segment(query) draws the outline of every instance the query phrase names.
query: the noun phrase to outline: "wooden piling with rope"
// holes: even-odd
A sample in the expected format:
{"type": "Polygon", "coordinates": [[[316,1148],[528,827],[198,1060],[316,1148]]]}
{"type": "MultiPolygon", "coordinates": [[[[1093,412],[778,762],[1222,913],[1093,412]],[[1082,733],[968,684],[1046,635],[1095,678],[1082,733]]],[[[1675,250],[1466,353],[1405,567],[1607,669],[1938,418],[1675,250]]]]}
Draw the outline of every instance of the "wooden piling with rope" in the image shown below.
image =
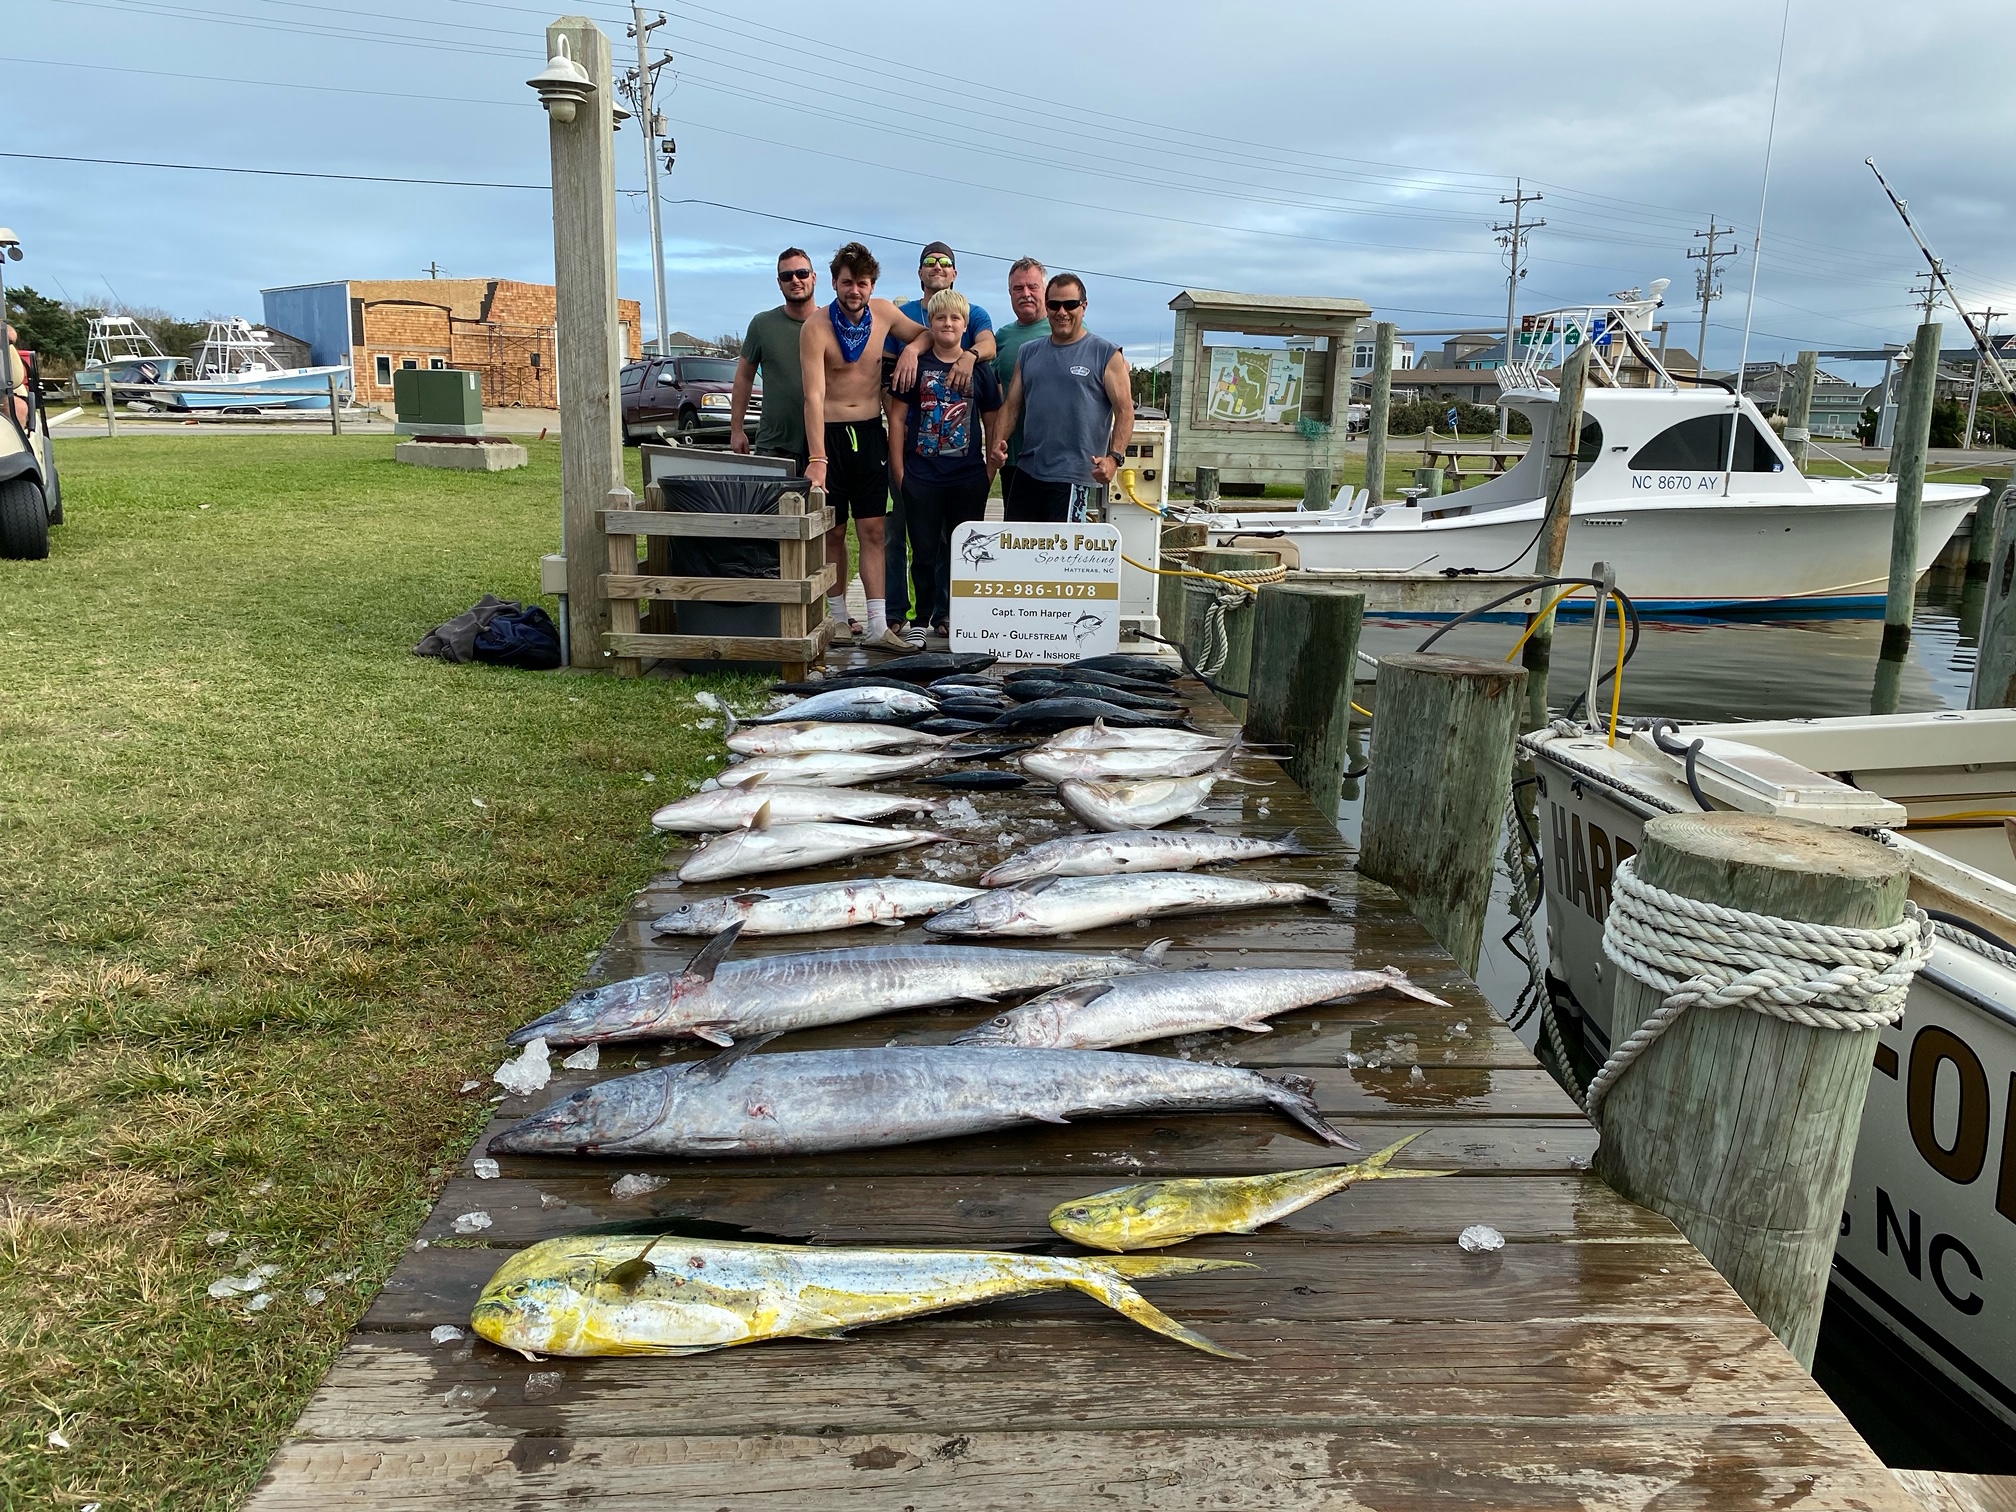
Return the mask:
{"type": "Polygon", "coordinates": [[[1357,653],[1364,610],[1364,596],[1323,585],[1292,580],[1261,587],[1255,604],[1244,733],[1251,741],[1291,747],[1283,769],[1309,796],[1326,818],[1335,821],[1340,804],[1343,774],[1346,769],[1357,653]]]}
{"type": "MultiPolygon", "coordinates": [[[[1672,1218],[1802,1364],[1810,1369],[1869,1077],[1880,1037],[1878,1028],[1818,1027],[1777,1016],[1753,1006],[1688,1006],[1627,1062],[1638,1035],[1623,1040],[1591,1090],[1591,1111],[1601,1133],[1596,1170],[1623,1194],[1672,1218]]],[[[1903,919],[1910,864],[1901,852],[1852,832],[1774,816],[1719,812],[1666,815],[1647,823],[1642,850],[1618,880],[1610,917],[1612,933],[1639,911],[1634,881],[1689,900],[1781,921],[1859,931],[1896,930],[1903,919]]],[[[1614,965],[1617,1025],[1651,1025],[1669,993],[1614,965]]],[[[1698,950],[1721,957],[1754,936],[1724,929],[1698,950]]],[[[1697,927],[1654,899],[1652,916],[1687,931],[1697,927]]],[[[1689,945],[1673,939],[1674,959],[1685,960],[1689,945]]]]}
{"type": "MultiPolygon", "coordinates": [[[[1182,640],[1197,668],[1227,689],[1247,690],[1255,621],[1250,591],[1244,591],[1233,582],[1217,583],[1206,577],[1183,577],[1185,588],[1182,640]]],[[[1208,547],[1190,552],[1188,567],[1193,572],[1225,577],[1237,574],[1280,575],[1283,562],[1278,552],[1208,547]]],[[[1246,699],[1222,694],[1218,695],[1236,720],[1245,718],[1246,699]]]]}
{"type": "Polygon", "coordinates": [[[1368,785],[1363,814],[1360,871],[1398,890],[1427,928],[1467,971],[1474,971],[1479,957],[1498,841],[1509,796],[1514,738],[1519,726],[1527,671],[1510,663],[1431,653],[1396,653],[1380,658],[1368,785]]]}

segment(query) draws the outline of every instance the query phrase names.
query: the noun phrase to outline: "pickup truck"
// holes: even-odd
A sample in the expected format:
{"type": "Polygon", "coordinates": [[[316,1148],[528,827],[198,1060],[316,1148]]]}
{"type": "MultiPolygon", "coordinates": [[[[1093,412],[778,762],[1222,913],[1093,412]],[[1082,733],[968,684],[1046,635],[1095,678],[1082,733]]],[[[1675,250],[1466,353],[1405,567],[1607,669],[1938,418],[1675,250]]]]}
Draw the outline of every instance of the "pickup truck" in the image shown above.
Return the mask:
{"type": "MultiPolygon", "coordinates": [[[[733,357],[680,356],[665,358],[651,357],[625,365],[621,371],[622,430],[626,443],[672,436],[684,442],[703,438],[725,440],[730,430],[731,393],[737,364],[733,357]]],[[[760,385],[752,391],[745,426],[752,436],[760,419],[762,398],[760,385]]]]}

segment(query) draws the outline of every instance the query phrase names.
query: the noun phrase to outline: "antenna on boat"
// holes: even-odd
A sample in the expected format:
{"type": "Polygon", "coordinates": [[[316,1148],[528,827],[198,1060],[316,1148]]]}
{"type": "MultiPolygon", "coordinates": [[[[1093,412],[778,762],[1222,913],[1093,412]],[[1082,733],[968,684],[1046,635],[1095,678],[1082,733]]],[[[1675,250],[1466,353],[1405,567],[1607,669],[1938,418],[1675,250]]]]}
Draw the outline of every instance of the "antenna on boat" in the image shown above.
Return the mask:
{"type": "Polygon", "coordinates": [[[2010,376],[1996,355],[1984,330],[1977,326],[1949,282],[1943,261],[1934,255],[1910,217],[1907,204],[1891,187],[1872,158],[1864,158],[1929,265],[1928,288],[1936,287],[1944,292],[1975,343],[1978,365],[1985,365],[1990,378],[2006,397],[2016,400],[2016,393],[2012,393],[2010,376]]]}
{"type": "MultiPolygon", "coordinates": [[[[1765,222],[1775,137],[1775,125],[1792,0],[1784,0],[1781,33],[1769,121],[1758,219],[1753,240],[1753,254],[1750,273],[1750,284],[1743,336],[1735,382],[1739,408],[1747,370],[1747,359],[1760,268],[1761,242],[1765,222]]],[[[1732,450],[1734,442],[1734,429],[1732,425],[1732,450]]]]}

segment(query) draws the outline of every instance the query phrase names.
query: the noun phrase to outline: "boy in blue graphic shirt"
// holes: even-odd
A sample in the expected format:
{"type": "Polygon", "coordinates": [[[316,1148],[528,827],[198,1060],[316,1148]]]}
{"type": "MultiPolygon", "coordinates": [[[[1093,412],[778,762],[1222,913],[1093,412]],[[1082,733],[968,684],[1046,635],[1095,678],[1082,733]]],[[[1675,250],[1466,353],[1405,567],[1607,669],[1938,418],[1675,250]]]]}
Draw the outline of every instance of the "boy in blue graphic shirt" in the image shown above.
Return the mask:
{"type": "Polygon", "coordinates": [[[951,537],[958,524],[983,518],[992,477],[988,457],[1005,397],[990,363],[973,364],[967,392],[955,383],[971,306],[964,296],[947,287],[932,294],[927,303],[930,348],[919,356],[913,381],[891,390],[891,434],[901,439],[891,452],[891,474],[902,499],[913,572],[918,590],[917,615],[939,635],[948,633],[951,537]]]}

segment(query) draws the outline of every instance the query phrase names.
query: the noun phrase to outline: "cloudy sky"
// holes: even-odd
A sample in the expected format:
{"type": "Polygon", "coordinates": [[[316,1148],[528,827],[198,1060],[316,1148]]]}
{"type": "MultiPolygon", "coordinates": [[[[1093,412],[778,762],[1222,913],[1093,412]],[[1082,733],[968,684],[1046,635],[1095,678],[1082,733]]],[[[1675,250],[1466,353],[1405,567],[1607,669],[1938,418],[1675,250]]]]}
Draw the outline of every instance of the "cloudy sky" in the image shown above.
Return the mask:
{"type": "MultiPolygon", "coordinates": [[[[661,105],[679,145],[665,222],[672,325],[709,336],[775,300],[772,257],[793,241],[825,257],[852,233],[884,255],[884,294],[906,293],[918,243],[939,236],[961,249],[961,287],[1005,314],[1005,263],[1024,252],[1088,274],[1094,326],[1146,361],[1169,341],[1168,299],[1182,286],[1359,297],[1406,329],[1502,323],[1505,268],[1490,229],[1517,177],[1542,194],[1522,309],[1543,309],[1668,277],[1674,346],[1695,345],[1693,236],[1714,217],[1738,231],[1708,335],[1710,365],[1732,366],[1742,337],[1779,33],[1779,0],[1655,7],[1600,0],[1374,5],[1355,0],[1268,0],[1262,6],[1035,1],[1015,7],[754,6],[668,3],[661,105]]],[[[13,108],[0,150],[0,212],[30,253],[8,275],[74,300],[258,316],[260,287],[325,279],[416,276],[432,262],[453,275],[551,278],[548,198],[537,190],[403,185],[45,160],[56,157],[535,185],[547,179],[546,123],[523,81],[540,67],[546,9],[496,0],[9,0],[1,42],[13,108]]],[[[1920,258],[1862,160],[1875,155],[1972,306],[2016,307],[2016,238],[2010,235],[2016,8],[2003,0],[1939,0],[1912,8],[1868,0],[1792,0],[1751,356],[1909,340],[1920,258]]],[[[641,194],[619,200],[622,292],[650,304],[647,224],[641,194]]],[[[643,184],[643,144],[628,127],[618,139],[619,189],[643,184]]],[[[625,7],[585,6],[631,62],[625,7]]]]}

